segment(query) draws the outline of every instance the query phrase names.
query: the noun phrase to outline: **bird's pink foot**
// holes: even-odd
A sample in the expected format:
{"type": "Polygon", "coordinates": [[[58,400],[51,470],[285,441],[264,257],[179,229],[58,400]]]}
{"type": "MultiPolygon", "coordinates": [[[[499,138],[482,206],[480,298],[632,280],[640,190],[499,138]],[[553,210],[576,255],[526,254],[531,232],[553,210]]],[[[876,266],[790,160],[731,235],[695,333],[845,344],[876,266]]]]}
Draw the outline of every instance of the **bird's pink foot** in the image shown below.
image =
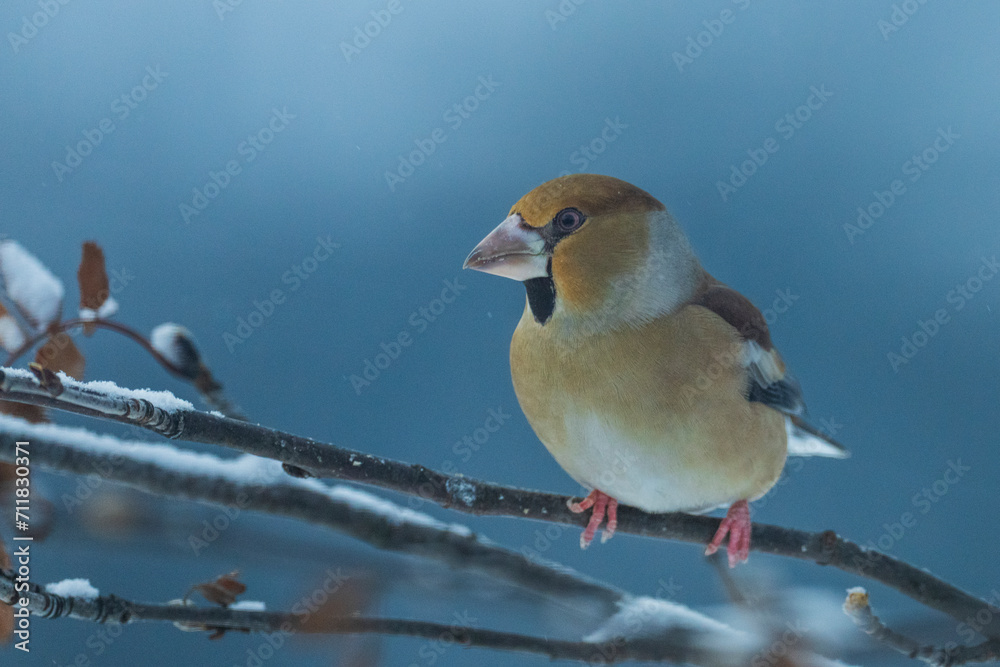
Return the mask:
{"type": "Polygon", "coordinates": [[[705,552],[706,555],[712,555],[717,551],[728,533],[729,539],[727,551],[729,566],[734,567],[740,562],[746,561],[749,555],[751,532],[751,522],[748,502],[743,499],[732,504],[705,552]]]}
{"type": "Polygon", "coordinates": [[[593,507],[593,511],[587,526],[581,536],[580,543],[582,549],[586,549],[593,540],[597,530],[607,516],[607,523],[602,535],[602,543],[611,538],[617,527],[617,511],[618,501],[604,493],[595,489],[583,500],[578,503],[570,501],[567,506],[573,513],[581,513],[593,507]]]}

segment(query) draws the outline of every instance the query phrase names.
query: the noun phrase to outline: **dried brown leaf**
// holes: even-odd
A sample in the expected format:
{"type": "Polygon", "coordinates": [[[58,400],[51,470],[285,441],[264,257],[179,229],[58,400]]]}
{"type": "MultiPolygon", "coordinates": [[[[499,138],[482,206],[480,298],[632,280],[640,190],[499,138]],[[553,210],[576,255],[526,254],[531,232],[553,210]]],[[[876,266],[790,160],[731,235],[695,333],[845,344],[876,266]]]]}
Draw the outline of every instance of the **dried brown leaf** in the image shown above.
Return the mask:
{"type": "Polygon", "coordinates": [[[309,594],[306,606],[311,612],[302,622],[302,633],[323,633],[336,626],[339,619],[363,613],[372,605],[378,594],[374,583],[369,577],[339,575],[339,569],[336,577],[328,577],[309,594]]]}
{"type": "Polygon", "coordinates": [[[58,396],[62,394],[64,390],[61,379],[55,372],[47,368],[36,362],[29,363],[29,369],[33,374],[43,388],[52,396],[58,396]]]}
{"type": "Polygon", "coordinates": [[[35,363],[52,372],[62,371],[77,380],[83,380],[86,362],[84,356],[74,343],[71,337],[65,332],[59,332],[49,337],[45,344],[38,349],[35,358],[35,363]]]}
{"type": "MultiPolygon", "coordinates": [[[[10,641],[13,635],[14,627],[14,612],[13,607],[4,604],[0,604],[0,643],[6,643],[10,641]]],[[[0,569],[8,570],[12,570],[12,562],[4,544],[2,539],[0,539],[0,569]]]]}
{"type": "Polygon", "coordinates": [[[7,570],[12,570],[12,562],[10,558],[9,554],[2,539],[0,539],[0,569],[7,570]]]}
{"type": "MultiPolygon", "coordinates": [[[[80,295],[80,308],[97,312],[110,296],[109,281],[106,271],[105,260],[102,248],[95,242],[86,240],[83,244],[82,259],[77,273],[80,295]]],[[[97,329],[92,325],[84,325],[83,330],[85,335],[90,335],[97,329]]]]}
{"type": "Polygon", "coordinates": [[[12,640],[14,629],[14,610],[12,606],[2,605],[0,608],[0,644],[7,644],[12,640]]]}
{"type": "Polygon", "coordinates": [[[237,596],[246,591],[246,585],[238,581],[239,571],[235,571],[218,577],[214,581],[193,585],[191,591],[197,591],[207,600],[212,603],[227,607],[236,601],[237,596]]]}
{"type": "MultiPolygon", "coordinates": [[[[18,417],[32,423],[47,423],[49,420],[43,407],[35,405],[15,402],[11,401],[0,401],[0,413],[18,417]]],[[[8,464],[0,463],[0,471],[4,470],[8,464]]]]}
{"type": "Polygon", "coordinates": [[[11,315],[1,303],[0,306],[0,347],[8,352],[13,353],[23,345],[27,338],[16,318],[11,315]]]}

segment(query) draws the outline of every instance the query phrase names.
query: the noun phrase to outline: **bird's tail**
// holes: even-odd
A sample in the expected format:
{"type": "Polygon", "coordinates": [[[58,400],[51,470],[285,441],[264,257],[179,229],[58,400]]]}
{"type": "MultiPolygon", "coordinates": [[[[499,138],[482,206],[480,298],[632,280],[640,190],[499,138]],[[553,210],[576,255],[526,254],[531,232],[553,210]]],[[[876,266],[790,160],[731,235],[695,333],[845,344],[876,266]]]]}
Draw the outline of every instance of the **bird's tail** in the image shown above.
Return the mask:
{"type": "Polygon", "coordinates": [[[844,459],[850,456],[850,452],[840,443],[812,426],[796,415],[786,415],[787,449],[789,456],[819,456],[844,459]]]}

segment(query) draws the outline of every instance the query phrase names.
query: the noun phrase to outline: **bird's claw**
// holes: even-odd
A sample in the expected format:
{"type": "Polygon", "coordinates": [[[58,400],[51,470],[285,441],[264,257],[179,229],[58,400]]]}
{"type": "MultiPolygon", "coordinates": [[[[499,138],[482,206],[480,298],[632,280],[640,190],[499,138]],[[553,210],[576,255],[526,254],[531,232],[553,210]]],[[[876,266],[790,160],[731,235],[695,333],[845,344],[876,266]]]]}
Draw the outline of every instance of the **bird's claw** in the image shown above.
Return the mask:
{"type": "Polygon", "coordinates": [[[586,498],[579,502],[568,501],[567,506],[573,513],[581,513],[593,508],[588,524],[581,536],[580,541],[581,549],[585,549],[591,544],[598,529],[607,516],[607,522],[601,538],[602,543],[607,542],[613,535],[617,527],[617,511],[618,501],[595,488],[586,498]]]}
{"type": "Polygon", "coordinates": [[[710,543],[706,546],[705,555],[713,555],[719,548],[728,533],[729,537],[727,552],[729,567],[734,567],[740,562],[748,560],[750,547],[751,527],[749,507],[747,500],[742,500],[732,504],[710,543]]]}

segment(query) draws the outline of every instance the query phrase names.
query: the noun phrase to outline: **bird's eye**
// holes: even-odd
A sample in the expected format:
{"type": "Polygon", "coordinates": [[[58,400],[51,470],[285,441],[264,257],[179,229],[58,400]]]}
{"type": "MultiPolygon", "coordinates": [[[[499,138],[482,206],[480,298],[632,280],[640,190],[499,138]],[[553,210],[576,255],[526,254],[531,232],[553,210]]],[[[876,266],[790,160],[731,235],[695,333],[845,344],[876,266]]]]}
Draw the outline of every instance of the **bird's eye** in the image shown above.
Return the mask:
{"type": "Polygon", "coordinates": [[[568,233],[576,230],[584,223],[584,215],[578,210],[574,208],[566,208],[557,213],[554,219],[554,226],[559,232],[568,233]]]}

